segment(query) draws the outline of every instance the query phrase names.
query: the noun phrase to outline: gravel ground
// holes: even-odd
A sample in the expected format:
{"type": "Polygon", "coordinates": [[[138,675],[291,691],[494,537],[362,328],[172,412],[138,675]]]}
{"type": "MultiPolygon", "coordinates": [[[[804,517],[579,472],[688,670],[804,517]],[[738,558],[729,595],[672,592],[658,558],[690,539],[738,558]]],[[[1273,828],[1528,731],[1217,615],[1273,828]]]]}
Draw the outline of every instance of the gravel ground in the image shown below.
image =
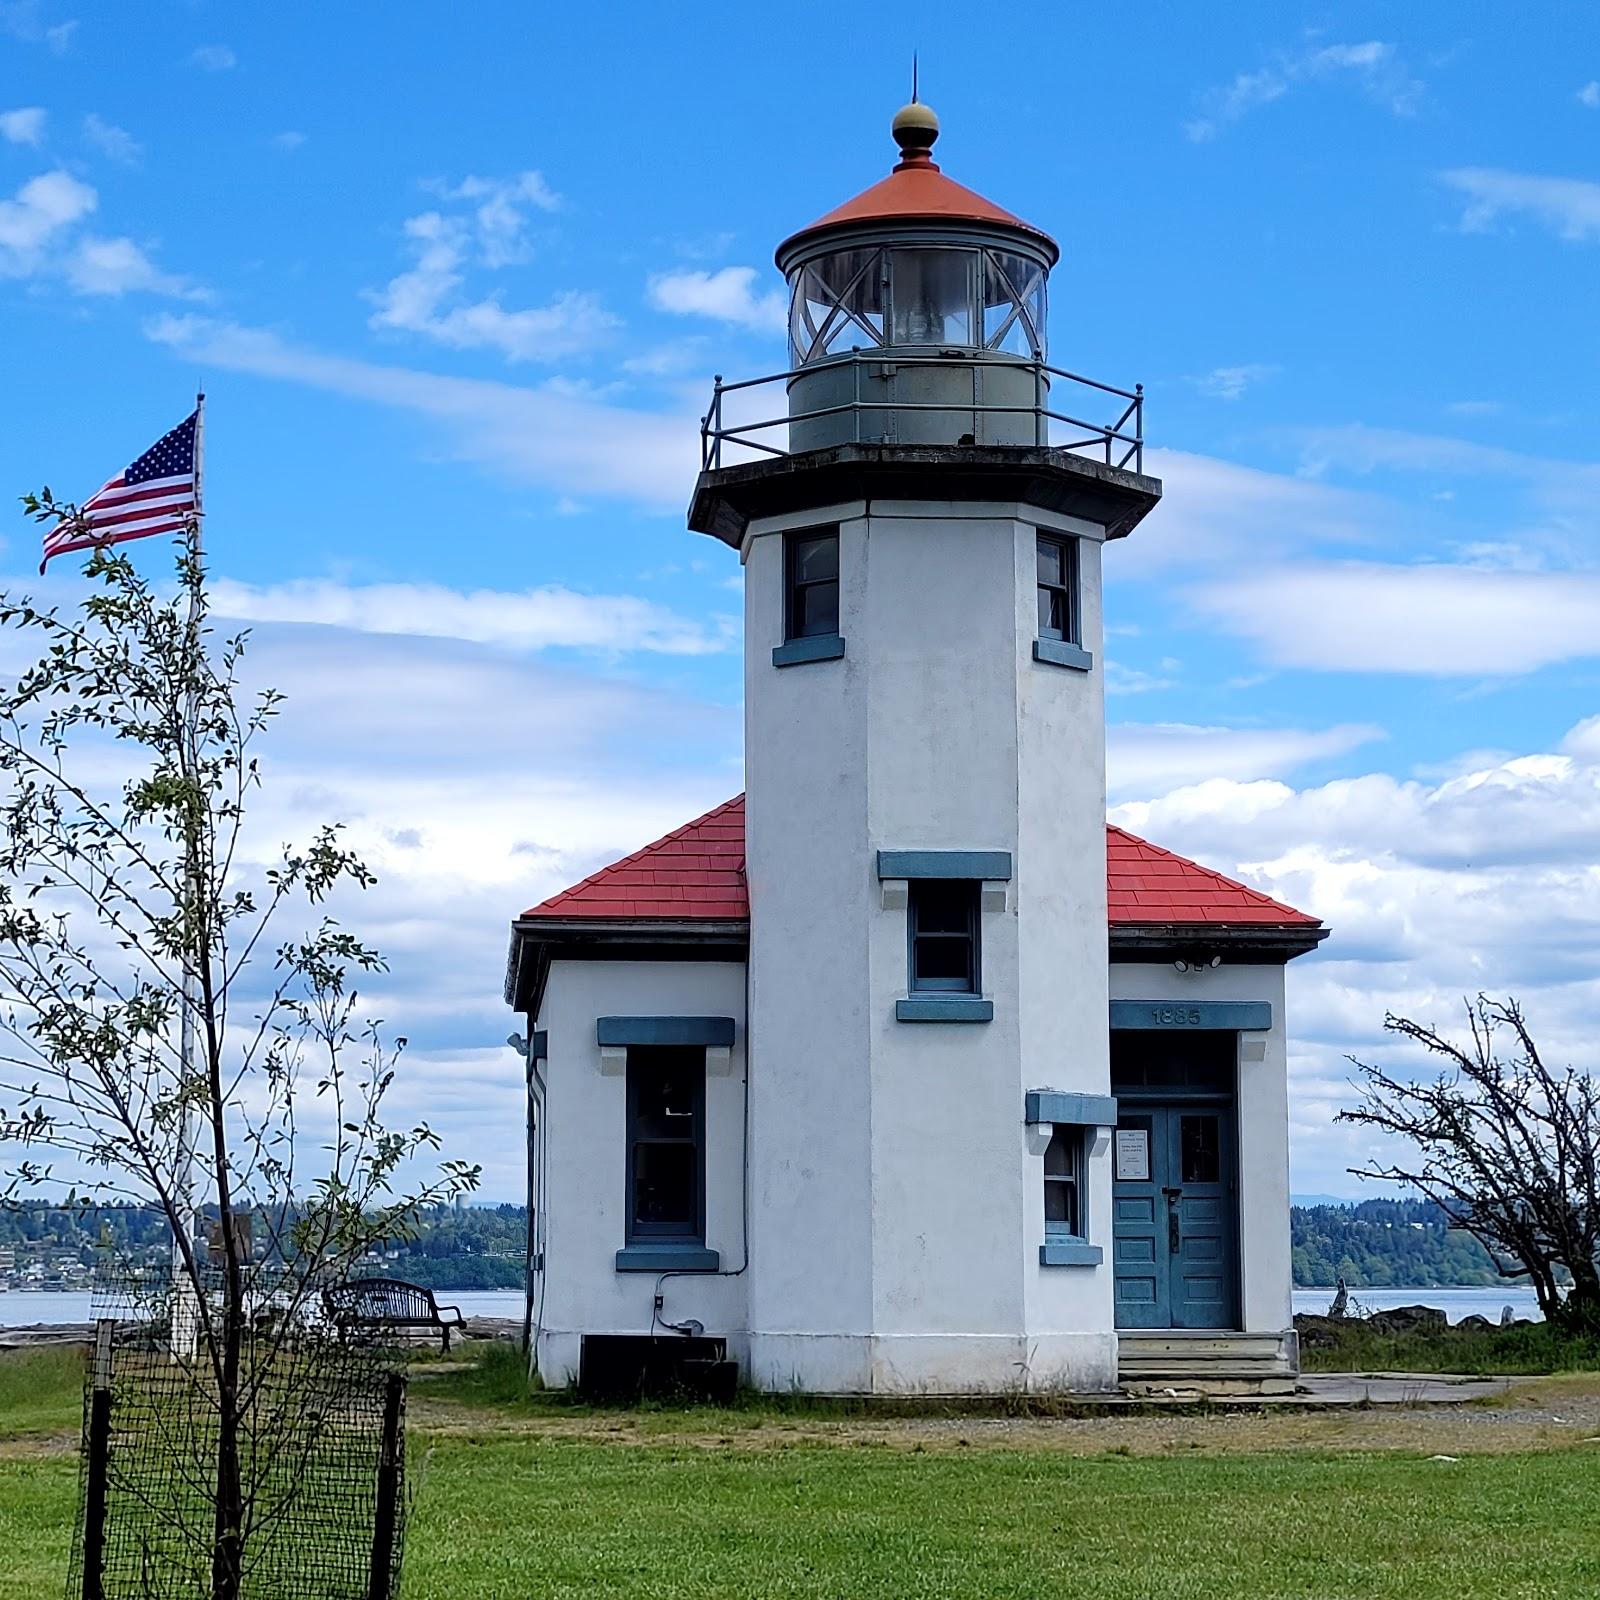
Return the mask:
{"type": "Polygon", "coordinates": [[[825,1419],[748,1410],[710,1414],[671,1410],[515,1417],[430,1399],[423,1384],[413,1385],[409,1414],[417,1430],[487,1436],[513,1432],[621,1443],[760,1450],[814,1444],[917,1450],[1007,1449],[1045,1451],[1073,1455],[1395,1450],[1426,1454],[1486,1453],[1573,1448],[1594,1452],[1600,1470],[1600,1373],[1573,1377],[1511,1380],[1509,1388],[1491,1400],[1442,1405],[1115,1410],[1064,1418],[946,1417],[825,1419]]]}

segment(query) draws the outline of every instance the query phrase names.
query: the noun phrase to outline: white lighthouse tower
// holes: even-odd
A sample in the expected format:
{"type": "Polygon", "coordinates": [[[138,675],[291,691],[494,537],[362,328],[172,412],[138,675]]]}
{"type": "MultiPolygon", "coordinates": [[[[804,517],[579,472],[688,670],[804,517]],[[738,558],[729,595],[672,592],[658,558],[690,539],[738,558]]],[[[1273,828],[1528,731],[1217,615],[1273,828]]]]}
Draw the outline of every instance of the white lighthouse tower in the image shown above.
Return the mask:
{"type": "Polygon", "coordinates": [[[937,117],[912,103],[892,123],[901,156],[888,177],[781,244],[776,259],[790,286],[791,367],[764,413],[759,383],[719,385],[689,524],[738,548],[745,566],[749,1127],[747,1356],[755,1383],[828,1391],[963,1391],[1011,1385],[1110,1388],[1117,1372],[1111,1243],[1112,1184],[1101,584],[1102,552],[1157,504],[1161,484],[1142,474],[1140,397],[1051,367],[1046,341],[1047,277],[1059,254],[1049,236],[946,177],[932,159],[937,117]]]}

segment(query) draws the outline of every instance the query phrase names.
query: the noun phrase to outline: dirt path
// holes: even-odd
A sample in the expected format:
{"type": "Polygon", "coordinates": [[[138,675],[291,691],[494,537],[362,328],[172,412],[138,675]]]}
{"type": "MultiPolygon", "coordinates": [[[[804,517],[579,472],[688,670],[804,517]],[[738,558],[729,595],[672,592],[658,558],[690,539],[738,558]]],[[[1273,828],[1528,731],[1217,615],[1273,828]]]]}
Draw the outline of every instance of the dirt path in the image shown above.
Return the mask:
{"type": "Polygon", "coordinates": [[[1401,1451],[1430,1454],[1494,1453],[1571,1448],[1593,1450],[1600,1467],[1600,1373],[1568,1378],[1515,1380],[1502,1397],[1460,1405],[1303,1410],[1114,1411],[1067,1418],[948,1417],[834,1419],[744,1411],[718,1414],[710,1426],[692,1411],[549,1414],[519,1417],[428,1398],[415,1388],[408,1412],[418,1432],[477,1436],[519,1434],[620,1443],[762,1450],[817,1444],[920,1450],[996,1449],[1053,1451],[1082,1456],[1112,1453],[1140,1456],[1192,1452],[1215,1454],[1290,1451],[1401,1451]]]}

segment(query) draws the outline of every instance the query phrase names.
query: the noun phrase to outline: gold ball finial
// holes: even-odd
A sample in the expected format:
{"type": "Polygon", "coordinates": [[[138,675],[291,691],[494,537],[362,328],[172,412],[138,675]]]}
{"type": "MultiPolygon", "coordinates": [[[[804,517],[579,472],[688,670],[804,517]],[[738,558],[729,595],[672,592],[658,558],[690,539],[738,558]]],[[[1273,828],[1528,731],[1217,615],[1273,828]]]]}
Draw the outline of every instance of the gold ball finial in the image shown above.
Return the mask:
{"type": "Polygon", "coordinates": [[[900,148],[903,160],[926,159],[939,134],[939,119],[931,107],[918,101],[911,101],[896,112],[892,122],[892,134],[900,148]]]}

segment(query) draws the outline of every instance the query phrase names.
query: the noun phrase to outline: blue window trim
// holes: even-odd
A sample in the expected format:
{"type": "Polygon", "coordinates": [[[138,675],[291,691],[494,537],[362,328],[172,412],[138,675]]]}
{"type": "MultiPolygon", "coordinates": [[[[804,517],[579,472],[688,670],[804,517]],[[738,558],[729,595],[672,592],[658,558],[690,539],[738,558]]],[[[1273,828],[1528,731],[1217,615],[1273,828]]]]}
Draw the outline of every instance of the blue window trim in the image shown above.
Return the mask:
{"type": "Polygon", "coordinates": [[[953,1023],[985,1023],[993,1020],[993,1001],[972,996],[924,994],[897,1000],[895,1010],[896,1020],[904,1022],[953,1023]]]}
{"type": "Polygon", "coordinates": [[[845,639],[836,634],[808,636],[791,639],[775,647],[772,652],[773,665],[780,668],[801,664],[839,659],[845,654],[845,639]]]}
{"type": "Polygon", "coordinates": [[[1272,1028],[1272,1008],[1270,1002],[1222,1001],[1184,1001],[1165,999],[1161,1000],[1113,1000],[1110,1005],[1110,1026],[1114,1029],[1176,1031],[1198,1030],[1265,1031],[1272,1028]]]}
{"type": "Polygon", "coordinates": [[[615,1270],[619,1272],[714,1272],[720,1269],[720,1253],[697,1243],[633,1243],[618,1250],[615,1255],[615,1270]]]}
{"type": "Polygon", "coordinates": [[[1111,1096],[1062,1092],[1047,1089],[1027,1092],[1025,1096],[1025,1121],[1030,1124],[1050,1123],[1095,1127],[1115,1127],[1117,1120],[1117,1100],[1111,1096]]]}
{"type": "Polygon", "coordinates": [[[1048,1239],[1038,1247],[1040,1266],[1047,1267],[1098,1266],[1104,1261],[1102,1248],[1083,1239],[1071,1238],[1048,1239]]]}
{"type": "Polygon", "coordinates": [[[880,880],[907,879],[956,879],[990,881],[1009,881],[1012,876],[1012,857],[1009,851],[881,850],[877,852],[877,875],[880,880]]]}
{"type": "Polygon", "coordinates": [[[1086,672],[1092,670],[1093,662],[1092,654],[1076,644],[1069,641],[1049,638],[1037,638],[1033,643],[1033,659],[1038,662],[1086,672]]]}
{"type": "Polygon", "coordinates": [[[602,1047],[651,1046],[682,1046],[731,1047],[734,1041],[735,1022],[731,1017],[701,1016],[602,1016],[597,1019],[597,1044],[602,1047]]]}

